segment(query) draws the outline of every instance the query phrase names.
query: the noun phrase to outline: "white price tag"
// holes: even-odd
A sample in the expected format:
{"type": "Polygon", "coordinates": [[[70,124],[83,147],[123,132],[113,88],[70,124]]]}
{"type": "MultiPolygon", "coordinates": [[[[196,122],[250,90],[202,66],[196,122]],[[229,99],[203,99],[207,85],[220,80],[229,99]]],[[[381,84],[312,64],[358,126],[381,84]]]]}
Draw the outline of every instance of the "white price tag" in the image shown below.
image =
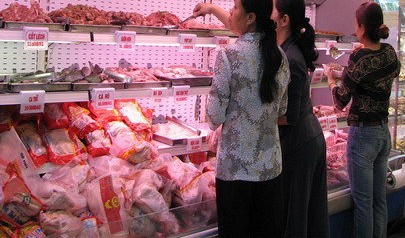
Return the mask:
{"type": "Polygon", "coordinates": [[[316,68],[312,74],[312,76],[311,83],[313,84],[320,83],[322,80],[324,69],[320,68],[316,68]]]}
{"type": "Polygon", "coordinates": [[[180,42],[179,51],[182,52],[195,52],[196,48],[195,45],[197,41],[197,35],[193,34],[179,34],[179,44],[180,42]]]}
{"type": "Polygon", "coordinates": [[[215,36],[214,38],[214,42],[217,46],[217,49],[221,49],[227,46],[228,44],[229,46],[230,41],[230,37],[224,36],[215,36]]]}
{"type": "Polygon", "coordinates": [[[130,31],[116,31],[115,34],[115,40],[117,44],[117,49],[120,50],[129,51],[133,51],[135,50],[135,46],[136,32],[130,31]]]}
{"type": "Polygon", "coordinates": [[[160,88],[151,88],[151,96],[153,99],[155,103],[161,103],[163,99],[163,98],[167,96],[167,91],[168,89],[164,87],[160,88]]]}
{"type": "Polygon", "coordinates": [[[202,149],[202,137],[196,137],[192,138],[188,138],[187,141],[187,153],[189,153],[200,152],[202,149]]]}
{"type": "Polygon", "coordinates": [[[328,120],[327,117],[321,117],[319,118],[318,119],[318,120],[323,131],[325,131],[329,130],[328,124],[328,120]]]}
{"type": "Polygon", "coordinates": [[[175,103],[187,102],[188,98],[190,87],[189,85],[185,85],[181,86],[173,86],[173,94],[175,103]]]}
{"type": "Polygon", "coordinates": [[[45,27],[25,27],[24,25],[23,29],[25,42],[24,43],[24,49],[27,50],[47,50],[48,48],[48,39],[49,29],[45,27]]]}
{"type": "Polygon", "coordinates": [[[93,105],[95,109],[112,109],[114,108],[115,90],[114,88],[96,88],[91,90],[91,102],[93,105]]]}
{"type": "Polygon", "coordinates": [[[362,46],[363,45],[359,42],[351,42],[352,46],[352,50],[354,50],[362,46]]]}
{"type": "Polygon", "coordinates": [[[331,116],[329,116],[328,119],[328,124],[329,130],[332,130],[337,129],[337,116],[335,115],[331,116]]]}
{"type": "Polygon", "coordinates": [[[326,40],[325,43],[326,51],[326,55],[330,55],[330,49],[331,47],[335,47],[337,43],[337,41],[330,40],[326,40]]]}
{"type": "Polygon", "coordinates": [[[45,95],[45,91],[43,90],[38,90],[36,91],[21,91],[20,94],[20,113],[22,114],[37,113],[41,113],[44,111],[45,95]]]}

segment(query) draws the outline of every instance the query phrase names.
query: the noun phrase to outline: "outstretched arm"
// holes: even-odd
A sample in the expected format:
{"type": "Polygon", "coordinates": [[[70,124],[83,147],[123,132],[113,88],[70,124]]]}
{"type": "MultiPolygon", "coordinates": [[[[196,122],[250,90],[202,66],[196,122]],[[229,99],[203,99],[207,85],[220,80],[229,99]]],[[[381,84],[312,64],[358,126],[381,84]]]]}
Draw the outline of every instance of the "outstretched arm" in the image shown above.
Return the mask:
{"type": "Polygon", "coordinates": [[[229,29],[229,12],[223,9],[218,6],[208,3],[198,3],[195,7],[193,11],[193,15],[197,17],[198,16],[204,16],[207,14],[212,14],[220,20],[225,26],[225,27],[229,29]]]}

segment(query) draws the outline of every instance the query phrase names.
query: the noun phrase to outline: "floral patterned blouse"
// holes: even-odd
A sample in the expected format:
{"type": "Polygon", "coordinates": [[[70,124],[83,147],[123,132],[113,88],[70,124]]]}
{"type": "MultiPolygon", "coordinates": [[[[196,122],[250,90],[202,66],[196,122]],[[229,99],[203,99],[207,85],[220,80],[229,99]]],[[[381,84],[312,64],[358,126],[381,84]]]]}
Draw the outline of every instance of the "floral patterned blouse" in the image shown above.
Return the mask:
{"type": "Polygon", "coordinates": [[[252,181],[265,181],[277,177],[281,172],[281,152],[277,120],[279,116],[285,114],[287,106],[287,88],[290,78],[290,73],[287,59],[282,49],[282,62],[276,77],[278,84],[278,89],[274,102],[262,104],[259,91],[263,66],[259,45],[261,33],[245,33],[233,45],[229,45],[218,53],[215,65],[215,74],[207,103],[206,114],[210,128],[214,130],[222,125],[222,132],[217,153],[217,169],[216,177],[222,180],[231,181],[235,180],[252,181]]]}

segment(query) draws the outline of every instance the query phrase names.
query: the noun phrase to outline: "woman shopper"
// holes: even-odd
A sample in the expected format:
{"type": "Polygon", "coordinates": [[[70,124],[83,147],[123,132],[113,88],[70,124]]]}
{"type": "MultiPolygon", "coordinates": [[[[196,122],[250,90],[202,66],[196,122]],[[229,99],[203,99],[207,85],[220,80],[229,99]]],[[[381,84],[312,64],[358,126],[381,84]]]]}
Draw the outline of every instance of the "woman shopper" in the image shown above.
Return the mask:
{"type": "MultiPolygon", "coordinates": [[[[283,216],[281,212],[279,218],[286,217],[286,226],[285,237],[329,237],[329,226],[327,208],[326,163],[326,147],[322,130],[317,119],[313,113],[309,92],[310,83],[307,71],[316,69],[313,63],[318,57],[314,42],[315,38],[314,30],[305,16],[305,2],[301,0],[275,0],[272,17],[277,23],[277,42],[285,52],[287,56],[291,73],[291,81],[288,87],[288,108],[286,114],[278,119],[283,157],[283,185],[285,210],[283,216]]],[[[207,4],[198,4],[194,10],[194,16],[213,14],[227,26],[226,17],[227,12],[215,5],[207,4]]]]}
{"type": "Polygon", "coordinates": [[[313,63],[318,57],[318,53],[315,48],[315,33],[313,28],[309,23],[309,19],[305,17],[305,0],[274,0],[272,19],[277,23],[277,41],[287,56],[291,73],[291,81],[288,87],[288,106],[286,114],[278,119],[283,158],[282,163],[283,170],[282,175],[284,193],[286,224],[284,237],[294,238],[319,237],[329,237],[329,228],[327,204],[326,161],[326,145],[322,130],[318,120],[314,114],[310,94],[310,80],[308,76],[308,71],[314,71],[315,67],[313,63]]]}
{"type": "Polygon", "coordinates": [[[277,44],[276,40],[275,23],[269,18],[272,11],[272,2],[268,0],[234,0],[234,7],[230,10],[229,23],[230,29],[239,36],[235,43],[219,51],[216,60],[213,81],[207,104],[207,120],[213,130],[222,125],[222,132],[217,155],[216,188],[218,216],[218,227],[219,237],[282,237],[283,225],[279,217],[283,208],[280,176],[281,170],[281,151],[277,123],[278,116],[284,114],[287,106],[287,95],[286,91],[290,76],[286,57],[277,44]]]}
{"type": "Polygon", "coordinates": [[[338,86],[330,71],[326,72],[330,89],[331,89],[335,105],[338,109],[342,109],[352,100],[347,121],[349,127],[347,151],[349,180],[354,207],[354,238],[362,237],[366,238],[375,237],[386,237],[387,231],[386,177],[387,167],[387,159],[389,155],[391,146],[391,140],[387,122],[388,111],[391,89],[393,81],[399,74],[400,64],[395,51],[392,46],[386,43],[381,43],[380,40],[388,38],[389,30],[383,23],[383,13],[381,8],[377,3],[367,2],[360,5],[356,12],[356,20],[355,29],[357,38],[365,47],[355,51],[350,55],[347,68],[343,71],[342,83],[338,86]]]}

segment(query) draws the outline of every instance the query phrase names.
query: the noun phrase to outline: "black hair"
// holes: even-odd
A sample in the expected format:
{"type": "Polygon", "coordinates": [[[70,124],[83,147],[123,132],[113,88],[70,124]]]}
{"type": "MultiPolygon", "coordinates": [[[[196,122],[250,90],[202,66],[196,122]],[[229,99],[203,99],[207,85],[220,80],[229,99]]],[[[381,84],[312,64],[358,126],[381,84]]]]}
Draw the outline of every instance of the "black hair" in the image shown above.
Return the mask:
{"type": "Polygon", "coordinates": [[[280,15],[288,15],[290,22],[290,27],[292,34],[296,42],[304,57],[306,64],[307,69],[311,71],[315,71],[315,66],[313,62],[317,60],[319,55],[315,45],[315,30],[309,22],[309,18],[305,17],[305,0],[275,0],[276,2],[275,6],[280,15]]]}
{"type": "Polygon", "coordinates": [[[370,41],[374,42],[378,42],[382,39],[388,38],[389,34],[389,30],[387,26],[383,24],[383,13],[381,8],[379,4],[374,2],[365,2],[359,6],[356,12],[356,18],[358,26],[364,25],[365,31],[365,35],[370,41]]]}
{"type": "Polygon", "coordinates": [[[263,33],[260,43],[261,54],[262,54],[264,64],[263,69],[263,73],[260,86],[260,96],[263,103],[269,103],[273,102],[275,96],[278,88],[278,84],[276,81],[275,77],[280,67],[282,59],[282,55],[277,45],[276,30],[276,23],[270,18],[273,8],[271,0],[258,0],[254,1],[250,0],[241,0],[241,3],[246,13],[254,13],[256,16],[256,31],[263,33]]]}

